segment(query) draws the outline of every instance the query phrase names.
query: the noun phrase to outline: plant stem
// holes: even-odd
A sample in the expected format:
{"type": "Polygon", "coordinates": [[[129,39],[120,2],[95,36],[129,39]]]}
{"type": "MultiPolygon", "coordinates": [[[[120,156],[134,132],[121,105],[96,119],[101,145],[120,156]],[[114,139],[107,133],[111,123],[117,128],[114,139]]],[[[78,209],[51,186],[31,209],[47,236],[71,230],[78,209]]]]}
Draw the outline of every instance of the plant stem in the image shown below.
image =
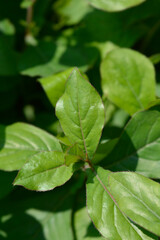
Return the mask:
{"type": "Polygon", "coordinates": [[[34,5],[36,1],[37,0],[31,0],[32,2],[31,6],[27,9],[26,21],[27,23],[26,31],[26,35],[29,35],[30,33],[30,25],[32,21],[33,17],[33,13],[34,5]]]}

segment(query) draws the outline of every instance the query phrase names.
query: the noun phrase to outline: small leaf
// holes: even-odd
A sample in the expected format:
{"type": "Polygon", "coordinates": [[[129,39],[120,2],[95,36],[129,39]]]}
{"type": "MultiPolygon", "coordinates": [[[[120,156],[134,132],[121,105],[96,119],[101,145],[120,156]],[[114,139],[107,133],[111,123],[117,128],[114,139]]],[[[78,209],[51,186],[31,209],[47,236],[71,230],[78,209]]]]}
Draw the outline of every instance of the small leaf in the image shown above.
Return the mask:
{"type": "Polygon", "coordinates": [[[96,91],[87,80],[82,77],[79,71],[75,68],[69,78],[66,85],[66,89],[64,94],[57,103],[56,108],[56,114],[60,121],[62,127],[65,133],[68,137],[73,143],[77,143],[78,145],[90,159],[93,155],[97,147],[101,134],[104,123],[104,107],[102,101],[100,97],[96,91]]]}
{"type": "Polygon", "coordinates": [[[148,177],[155,178],[160,178],[160,104],[147,111],[136,113],[130,121],[126,127],[117,144],[111,153],[103,160],[102,165],[106,167],[115,171],[124,171],[128,170],[132,171],[136,171],[148,177]]]}
{"type": "Polygon", "coordinates": [[[131,220],[150,231],[159,236],[160,236],[160,184],[153,181],[141,175],[131,172],[121,172],[117,173],[111,173],[109,176],[109,187],[110,191],[120,208],[131,220]]]}
{"type": "Polygon", "coordinates": [[[151,62],[154,64],[158,64],[160,61],[160,53],[159,53],[152,55],[150,58],[151,62]]]}
{"type": "Polygon", "coordinates": [[[5,128],[2,126],[0,126],[0,149],[1,147],[0,154],[0,169],[11,171],[20,169],[29,158],[30,157],[38,153],[43,152],[58,151],[62,151],[61,146],[58,139],[44,131],[38,128],[28,124],[22,123],[16,123],[5,128]]]}
{"type": "Polygon", "coordinates": [[[61,152],[52,151],[54,152],[43,152],[35,155],[31,157],[29,161],[22,167],[17,176],[15,180],[14,185],[21,185],[27,188],[27,189],[39,191],[45,191],[53,189],[58,186],[62,185],[71,178],[71,177],[73,173],[73,165],[67,166],[65,165],[65,161],[64,154],[61,152]]]}
{"type": "Polygon", "coordinates": [[[34,1],[30,0],[23,0],[20,5],[20,7],[26,9],[32,6],[34,1]]]}
{"type": "Polygon", "coordinates": [[[138,240],[147,240],[152,239],[143,233],[129,221],[121,211],[113,196],[111,194],[108,189],[108,178],[109,172],[99,167],[96,173],[89,171],[89,177],[87,183],[87,202],[88,212],[93,222],[96,227],[105,238],[112,240],[127,240],[131,239],[138,240]]]}
{"type": "Polygon", "coordinates": [[[146,108],[150,102],[155,101],[155,71],[153,65],[150,60],[140,53],[133,50],[127,49],[118,48],[108,53],[106,57],[102,62],[101,66],[102,86],[103,91],[106,96],[115,104],[119,107],[123,109],[131,115],[138,111],[146,108]]]}
{"type": "Polygon", "coordinates": [[[125,0],[113,0],[115,1],[111,0],[88,0],[90,4],[97,8],[103,10],[111,12],[114,12],[124,10],[131,7],[138,5],[142,3],[147,0],[129,0],[131,1],[125,0]]]}
{"type": "Polygon", "coordinates": [[[11,23],[9,19],[4,19],[0,21],[0,32],[1,32],[7,35],[14,35],[15,33],[15,28],[13,24],[11,23]]]}

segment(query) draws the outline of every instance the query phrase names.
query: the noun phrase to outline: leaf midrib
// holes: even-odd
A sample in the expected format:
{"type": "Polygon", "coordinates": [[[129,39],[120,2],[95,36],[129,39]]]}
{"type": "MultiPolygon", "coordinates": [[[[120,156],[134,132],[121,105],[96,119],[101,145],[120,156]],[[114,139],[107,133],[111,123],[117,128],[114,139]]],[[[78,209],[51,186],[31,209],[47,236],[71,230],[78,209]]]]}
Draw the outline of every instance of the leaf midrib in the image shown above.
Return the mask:
{"type": "Polygon", "coordinates": [[[103,187],[104,191],[106,191],[109,196],[110,196],[114,203],[117,207],[123,216],[126,220],[131,226],[141,239],[143,240],[143,239],[136,230],[136,228],[134,228],[133,224],[132,226],[128,219],[125,215],[121,210],[118,205],[118,204],[112,195],[107,188],[103,183],[95,170],[92,170],[92,171],[97,179],[101,186],[103,187]]]}
{"type": "Polygon", "coordinates": [[[79,104],[79,92],[78,91],[79,87],[78,78],[77,81],[77,87],[78,85],[77,90],[77,102],[78,114],[80,126],[81,133],[84,145],[84,146],[86,153],[86,157],[88,160],[88,154],[85,140],[83,131],[82,127],[81,116],[79,104]]]}
{"type": "Polygon", "coordinates": [[[51,169],[44,170],[40,172],[33,174],[24,178],[20,178],[19,180],[21,181],[25,180],[29,178],[31,178],[40,174],[44,174],[42,173],[50,171],[63,167],[61,166],[66,166],[66,168],[68,167],[64,164],[54,167],[50,168],[51,169]]]}

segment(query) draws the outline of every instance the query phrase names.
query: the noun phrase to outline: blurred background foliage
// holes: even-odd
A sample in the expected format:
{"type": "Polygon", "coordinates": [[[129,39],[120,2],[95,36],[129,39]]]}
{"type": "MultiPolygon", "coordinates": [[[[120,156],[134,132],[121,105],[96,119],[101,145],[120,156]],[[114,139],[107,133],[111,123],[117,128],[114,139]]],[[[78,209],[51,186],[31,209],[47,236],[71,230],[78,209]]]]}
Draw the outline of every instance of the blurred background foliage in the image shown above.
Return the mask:
{"type": "MultiPolygon", "coordinates": [[[[39,80],[69,69],[76,66],[84,73],[102,96],[99,70],[100,62],[109,51],[114,48],[119,46],[134,49],[150,57],[156,68],[157,88],[157,96],[160,96],[160,46],[159,42],[160,30],[160,0],[148,0],[138,6],[120,12],[112,13],[101,11],[94,8],[88,4],[87,0],[14,0],[0,0],[0,120],[0,124],[8,125],[18,121],[27,122],[42,128],[52,133],[57,136],[62,136],[62,131],[54,113],[54,109],[44,92],[40,84],[39,80]]],[[[50,240],[59,240],[63,239],[67,240],[102,240],[97,231],[93,230],[93,226],[84,209],[85,204],[83,183],[84,177],[82,173],[80,176],[80,181],[75,183],[78,173],[76,173],[73,179],[63,188],[45,193],[34,193],[18,187],[13,189],[12,185],[16,172],[9,173],[1,171],[0,174],[1,185],[0,192],[0,239],[15,240],[21,239],[50,240]]],[[[109,139],[118,137],[129,118],[129,115],[121,109],[118,109],[115,105],[104,99],[106,114],[106,125],[104,129],[102,139],[109,139]]],[[[0,148],[2,144],[0,140],[0,148]]]]}

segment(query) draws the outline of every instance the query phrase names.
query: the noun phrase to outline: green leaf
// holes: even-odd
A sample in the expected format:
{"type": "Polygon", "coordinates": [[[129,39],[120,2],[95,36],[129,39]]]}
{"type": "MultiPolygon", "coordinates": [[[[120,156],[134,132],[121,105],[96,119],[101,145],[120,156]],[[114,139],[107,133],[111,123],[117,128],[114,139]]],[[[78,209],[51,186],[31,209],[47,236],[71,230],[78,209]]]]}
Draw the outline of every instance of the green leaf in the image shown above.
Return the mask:
{"type": "Polygon", "coordinates": [[[45,191],[53,189],[58,186],[62,185],[71,178],[71,177],[73,173],[73,165],[67,166],[66,167],[65,162],[64,153],[60,152],[52,151],[54,152],[43,152],[35,155],[31,157],[27,163],[22,167],[17,176],[15,180],[14,185],[21,185],[27,188],[27,189],[39,191],[45,191]]]}
{"type": "Polygon", "coordinates": [[[147,111],[136,113],[133,117],[129,122],[119,140],[117,144],[111,153],[103,161],[102,165],[113,170],[121,170],[121,171],[125,170],[136,171],[148,177],[155,178],[160,178],[160,118],[160,105],[154,107],[147,111]]]}
{"type": "Polygon", "coordinates": [[[102,101],[100,97],[96,91],[87,80],[82,77],[79,71],[75,68],[69,78],[66,85],[66,89],[64,94],[57,103],[56,108],[56,114],[60,121],[62,127],[65,133],[68,137],[73,143],[77,143],[78,145],[89,158],[92,158],[95,151],[97,147],[101,134],[104,123],[104,107],[102,101]]]}
{"type": "Polygon", "coordinates": [[[153,239],[146,235],[142,232],[129,221],[121,211],[117,203],[114,198],[111,194],[108,189],[108,178],[109,172],[99,167],[95,173],[94,173],[89,170],[89,174],[87,184],[87,204],[88,212],[93,222],[96,227],[105,238],[112,240],[126,240],[130,239],[139,240],[146,240],[153,239]]]}
{"type": "Polygon", "coordinates": [[[131,1],[125,0],[113,0],[115,1],[111,0],[88,0],[90,4],[97,8],[103,10],[111,12],[114,12],[124,10],[131,7],[138,5],[146,1],[147,0],[129,0],[131,1]]]}
{"type": "Polygon", "coordinates": [[[20,5],[20,7],[26,9],[32,6],[33,5],[33,1],[31,0],[23,0],[20,5]]]}
{"type": "Polygon", "coordinates": [[[106,57],[102,62],[101,66],[102,86],[103,91],[106,96],[115,104],[119,107],[123,109],[131,115],[138,111],[147,107],[150,102],[155,100],[155,72],[152,62],[144,56],[138,52],[128,49],[122,49],[118,48],[108,53],[106,57]]]}
{"type": "Polygon", "coordinates": [[[150,231],[159,236],[160,236],[160,184],[153,181],[141,175],[131,172],[122,172],[118,173],[111,173],[109,176],[109,187],[110,191],[120,208],[131,220],[150,231]]]}
{"type": "Polygon", "coordinates": [[[15,33],[15,28],[13,24],[11,23],[9,19],[4,19],[0,21],[0,32],[1,32],[7,35],[14,35],[15,33]]]}
{"type": "Polygon", "coordinates": [[[0,126],[0,149],[1,147],[0,154],[0,169],[11,171],[20,169],[27,160],[32,156],[38,153],[43,152],[58,151],[62,151],[61,146],[59,142],[55,137],[40,129],[31,125],[23,123],[16,123],[5,128],[2,126],[0,126]]]}

